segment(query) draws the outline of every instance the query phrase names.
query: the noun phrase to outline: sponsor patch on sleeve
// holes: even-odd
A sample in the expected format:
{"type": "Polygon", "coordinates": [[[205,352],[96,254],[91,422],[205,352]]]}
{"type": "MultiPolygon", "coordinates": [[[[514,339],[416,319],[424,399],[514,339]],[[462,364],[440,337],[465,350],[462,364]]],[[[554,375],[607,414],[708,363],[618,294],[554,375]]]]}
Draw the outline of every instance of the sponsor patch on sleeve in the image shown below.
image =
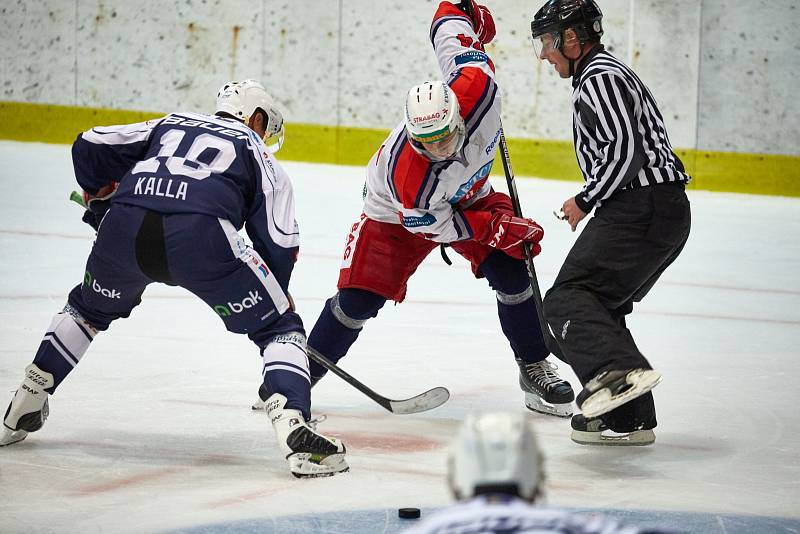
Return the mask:
{"type": "Polygon", "coordinates": [[[459,55],[455,57],[455,65],[462,65],[466,63],[478,62],[479,63],[488,63],[488,57],[486,53],[476,50],[472,50],[459,55]]]}

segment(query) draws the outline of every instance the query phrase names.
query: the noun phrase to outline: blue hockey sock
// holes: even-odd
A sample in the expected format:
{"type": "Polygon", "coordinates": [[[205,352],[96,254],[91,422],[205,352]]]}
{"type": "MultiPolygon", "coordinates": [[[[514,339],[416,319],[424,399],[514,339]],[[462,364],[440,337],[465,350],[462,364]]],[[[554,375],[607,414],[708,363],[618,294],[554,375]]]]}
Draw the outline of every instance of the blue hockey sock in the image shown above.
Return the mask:
{"type": "MultiPolygon", "coordinates": [[[[378,312],[387,300],[375,293],[358,289],[344,288],[326,302],[324,307],[309,336],[308,342],[310,346],[332,362],[337,362],[345,355],[360,333],[367,319],[377,316],[378,312]]],[[[311,377],[322,377],[328,371],[311,359],[310,365],[311,377]]]]}
{"type": "Polygon", "coordinates": [[[492,288],[496,291],[498,312],[501,327],[516,357],[526,362],[531,363],[543,360],[549,353],[544,341],[539,323],[531,285],[524,261],[513,258],[501,252],[492,252],[480,266],[480,270],[484,273],[492,288]]]}

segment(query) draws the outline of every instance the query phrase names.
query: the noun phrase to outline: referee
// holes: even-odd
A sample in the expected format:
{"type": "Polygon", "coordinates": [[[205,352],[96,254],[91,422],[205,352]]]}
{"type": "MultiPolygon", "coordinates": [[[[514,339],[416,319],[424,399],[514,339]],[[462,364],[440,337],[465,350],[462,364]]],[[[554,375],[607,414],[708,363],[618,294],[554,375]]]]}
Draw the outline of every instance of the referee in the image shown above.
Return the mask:
{"type": "Polygon", "coordinates": [[[603,15],[594,0],[549,0],[536,14],[530,26],[538,59],[549,62],[562,78],[572,78],[573,133],[576,156],[586,183],[581,190],[563,203],[562,211],[573,232],[590,211],[595,211],[566,258],[552,288],[546,294],[543,307],[545,317],[584,389],[576,400],[583,413],[572,417],[572,440],[591,445],[648,445],[655,441],[656,413],[651,389],[662,379],[636,346],[624,318],[652,287],[662,273],[678,256],[686,243],[690,229],[690,206],[684,189],[690,178],[671,147],[662,116],[651,93],[633,71],[604,49],[600,41],[603,15]]]}

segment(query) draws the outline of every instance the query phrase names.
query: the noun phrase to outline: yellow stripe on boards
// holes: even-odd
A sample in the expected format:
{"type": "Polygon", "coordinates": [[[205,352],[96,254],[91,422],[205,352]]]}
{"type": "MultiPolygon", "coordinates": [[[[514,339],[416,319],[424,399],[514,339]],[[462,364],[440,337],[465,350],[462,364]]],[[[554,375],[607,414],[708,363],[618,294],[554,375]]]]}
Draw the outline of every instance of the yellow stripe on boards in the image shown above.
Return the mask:
{"type": "Polygon", "coordinates": [[[98,108],[86,108],[58,105],[6,102],[0,102],[0,138],[21,141],[53,143],[73,143],[78,134],[95,126],[135,123],[163,116],[163,113],[115,110],[98,108]]]}
{"type": "MultiPolygon", "coordinates": [[[[800,197],[800,157],[795,156],[705,151],[686,149],[676,150],[693,179],[690,189],[800,197]]],[[[72,143],[78,134],[95,126],[133,123],[159,117],[165,113],[118,110],[16,102],[0,102],[0,139],[53,143],[72,143]]],[[[286,141],[278,155],[279,159],[320,163],[365,166],[388,134],[388,130],[292,123],[286,125],[286,141]]],[[[514,172],[516,176],[534,176],[551,179],[582,181],[572,144],[568,141],[517,139],[507,139],[514,172]]],[[[492,173],[502,177],[503,167],[498,153],[492,173]]]]}

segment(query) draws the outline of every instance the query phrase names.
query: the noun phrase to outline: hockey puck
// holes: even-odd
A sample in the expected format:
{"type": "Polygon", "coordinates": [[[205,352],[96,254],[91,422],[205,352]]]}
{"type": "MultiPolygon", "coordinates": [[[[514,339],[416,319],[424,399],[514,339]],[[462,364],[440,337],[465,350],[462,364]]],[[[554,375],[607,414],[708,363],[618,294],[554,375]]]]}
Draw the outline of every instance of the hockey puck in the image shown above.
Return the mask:
{"type": "Polygon", "coordinates": [[[419,508],[398,508],[398,514],[399,518],[406,519],[415,519],[420,518],[421,513],[419,508]]]}

